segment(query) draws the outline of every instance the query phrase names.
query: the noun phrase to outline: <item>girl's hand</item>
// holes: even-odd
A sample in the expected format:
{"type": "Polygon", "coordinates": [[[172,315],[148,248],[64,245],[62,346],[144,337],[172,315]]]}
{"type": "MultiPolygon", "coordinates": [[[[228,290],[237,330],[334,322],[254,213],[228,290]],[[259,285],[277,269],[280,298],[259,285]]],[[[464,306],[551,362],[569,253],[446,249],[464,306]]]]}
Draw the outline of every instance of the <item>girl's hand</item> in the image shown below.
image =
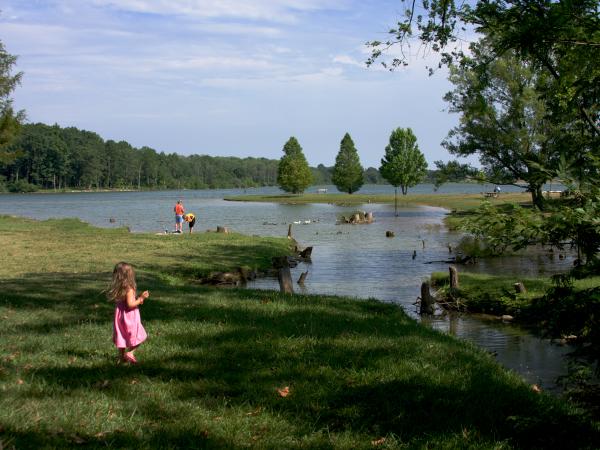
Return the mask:
{"type": "Polygon", "coordinates": [[[147,291],[144,291],[141,295],[141,296],[143,299],[147,299],[149,296],[149,291],[145,290],[147,291]]]}

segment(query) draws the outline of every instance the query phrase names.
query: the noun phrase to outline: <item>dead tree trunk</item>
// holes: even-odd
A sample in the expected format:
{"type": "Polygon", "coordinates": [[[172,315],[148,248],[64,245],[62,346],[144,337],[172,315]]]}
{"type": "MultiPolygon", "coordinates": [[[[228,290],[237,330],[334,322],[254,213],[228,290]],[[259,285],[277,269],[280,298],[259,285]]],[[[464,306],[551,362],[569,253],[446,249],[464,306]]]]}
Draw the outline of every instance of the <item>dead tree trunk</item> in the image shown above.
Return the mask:
{"type": "Polygon", "coordinates": [[[298,284],[303,285],[306,278],[308,274],[308,271],[306,271],[301,274],[297,282],[298,284]]]}
{"type": "Polygon", "coordinates": [[[293,239],[292,236],[292,224],[289,224],[287,237],[289,238],[287,239],[293,239]]]}
{"type": "Polygon", "coordinates": [[[293,287],[290,269],[289,267],[283,267],[278,270],[278,277],[280,288],[281,293],[286,293],[293,294],[293,287]]]}
{"type": "Polygon", "coordinates": [[[430,315],[434,313],[434,306],[435,300],[431,294],[430,289],[429,282],[426,281],[422,283],[421,288],[420,314],[428,314],[430,315]]]}
{"type": "Polygon", "coordinates": [[[285,256],[280,257],[273,257],[272,260],[273,267],[278,270],[278,279],[280,287],[280,291],[284,293],[293,293],[293,284],[291,276],[289,259],[285,256]]]}
{"type": "Polygon", "coordinates": [[[456,289],[459,287],[459,283],[458,272],[456,268],[452,266],[449,267],[450,281],[450,288],[452,289],[456,289]]]}
{"type": "Polygon", "coordinates": [[[514,287],[517,294],[526,292],[526,289],[523,283],[521,282],[516,282],[518,283],[514,283],[514,287]]]}
{"type": "Polygon", "coordinates": [[[311,257],[312,252],[313,248],[314,247],[310,246],[306,248],[303,251],[299,252],[299,256],[304,259],[310,259],[311,257]]]}

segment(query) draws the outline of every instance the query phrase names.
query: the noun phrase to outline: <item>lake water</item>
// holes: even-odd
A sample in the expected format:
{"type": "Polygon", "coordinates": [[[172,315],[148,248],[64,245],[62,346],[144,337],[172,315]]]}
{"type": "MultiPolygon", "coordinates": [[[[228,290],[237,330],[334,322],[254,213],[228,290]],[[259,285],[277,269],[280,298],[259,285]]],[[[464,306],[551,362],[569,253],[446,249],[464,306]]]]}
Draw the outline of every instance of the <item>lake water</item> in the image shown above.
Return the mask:
{"type": "MultiPolygon", "coordinates": [[[[418,318],[413,304],[420,293],[420,284],[434,271],[448,271],[448,263],[439,262],[449,259],[448,244],[455,248],[461,236],[447,231],[442,221],[446,211],[440,208],[417,206],[400,209],[398,218],[394,214],[393,205],[369,204],[347,207],[324,204],[295,205],[264,203],[226,202],[222,197],[243,194],[273,194],[279,192],[275,187],[244,190],[202,190],[147,192],[128,192],[0,195],[0,213],[43,219],[54,217],[77,217],[86,222],[103,227],[128,226],[134,232],[158,232],[173,228],[173,207],[176,199],[182,199],[187,211],[197,214],[196,231],[201,231],[223,225],[234,231],[250,235],[285,236],[291,222],[294,237],[302,246],[313,246],[312,263],[299,265],[291,271],[295,281],[302,272],[309,271],[303,292],[342,295],[360,298],[373,298],[401,305],[413,317],[418,318]],[[376,221],[369,225],[335,225],[339,216],[349,214],[356,210],[372,212],[376,221]],[[387,238],[384,233],[389,230],[395,233],[395,238],[387,238]]],[[[495,353],[502,364],[520,373],[530,382],[550,390],[555,389],[555,378],[565,373],[566,367],[563,356],[569,348],[553,345],[514,326],[491,320],[472,317],[443,315],[423,320],[433,327],[469,340],[495,353]]],[[[458,270],[513,273],[516,281],[522,276],[566,270],[572,260],[553,260],[541,253],[534,257],[522,256],[494,259],[458,270]]],[[[447,184],[439,192],[474,193],[490,190],[494,187],[471,184],[447,184]]],[[[263,289],[279,289],[275,279],[259,279],[248,287],[263,289]]],[[[389,186],[366,186],[360,193],[391,193],[394,189],[389,186]]],[[[433,193],[432,185],[418,185],[410,193],[433,193]]],[[[335,188],[328,186],[329,192],[334,192],[335,188]]],[[[519,190],[507,187],[503,191],[519,190]]]]}

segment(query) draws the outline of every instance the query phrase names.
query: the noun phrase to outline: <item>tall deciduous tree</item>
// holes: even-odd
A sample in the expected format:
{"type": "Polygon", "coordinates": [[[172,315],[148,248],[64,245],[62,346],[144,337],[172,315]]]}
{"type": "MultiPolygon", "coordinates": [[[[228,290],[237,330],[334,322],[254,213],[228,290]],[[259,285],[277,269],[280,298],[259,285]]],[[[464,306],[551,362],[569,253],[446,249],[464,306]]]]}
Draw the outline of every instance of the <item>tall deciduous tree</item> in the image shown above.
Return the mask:
{"type": "Polygon", "coordinates": [[[305,189],[313,183],[313,176],[299,143],[295,137],[290,137],[283,148],[284,155],[279,162],[277,181],[279,186],[282,190],[296,194],[304,192],[305,189]]]}
{"type": "Polygon", "coordinates": [[[561,145],[556,145],[563,130],[559,130],[549,121],[546,106],[539,94],[548,81],[548,76],[520,59],[512,50],[495,59],[490,57],[490,49],[483,40],[471,45],[472,56],[463,58],[462,63],[450,67],[450,80],[455,86],[454,90],[445,95],[445,99],[450,105],[450,111],[461,114],[459,125],[451,130],[443,144],[452,154],[464,157],[472,155],[478,155],[489,181],[498,184],[516,184],[518,180],[527,183],[534,204],[541,210],[544,205],[542,190],[543,184],[551,179],[559,163],[561,145]]]}
{"type": "Polygon", "coordinates": [[[397,188],[400,187],[403,195],[407,194],[408,188],[414,186],[424,179],[427,172],[427,163],[423,154],[419,149],[416,137],[410,128],[397,128],[390,135],[389,143],[385,149],[385,155],[381,162],[380,173],[389,183],[395,187],[395,213],[398,214],[397,209],[397,188]]]}
{"type": "Polygon", "coordinates": [[[22,76],[21,72],[13,74],[13,68],[16,62],[16,57],[7,52],[2,42],[0,42],[0,163],[10,163],[21,154],[17,151],[8,151],[7,147],[13,140],[19,131],[20,125],[24,119],[24,111],[15,112],[13,108],[11,94],[20,82],[22,76]]]}
{"type": "MultiPolygon", "coordinates": [[[[434,0],[417,5],[415,0],[407,1],[406,18],[390,31],[390,37],[387,42],[375,41],[369,43],[373,51],[368,63],[372,63],[384,55],[385,49],[395,45],[407,46],[414,37],[442,55],[440,65],[464,60],[468,55],[455,45],[465,28],[477,30],[490,44],[490,58],[497,58],[511,51],[533,68],[544,72],[548,77],[547,83],[538,90],[546,105],[548,120],[564,130],[558,143],[562,147],[561,154],[575,170],[574,176],[582,175],[586,177],[592,172],[596,175],[600,174],[600,161],[595,158],[600,146],[600,18],[597,0],[529,0],[515,1],[493,0],[476,0],[472,2],[459,2],[455,0],[434,0]]],[[[411,52],[395,52],[400,56],[382,63],[390,68],[407,64],[406,56],[411,52]]]]}
{"type": "Polygon", "coordinates": [[[359,190],[364,183],[364,179],[363,174],[364,170],[360,163],[359,157],[353,141],[350,135],[346,133],[340,143],[340,149],[337,155],[333,171],[332,181],[339,191],[351,194],[359,190]]]}

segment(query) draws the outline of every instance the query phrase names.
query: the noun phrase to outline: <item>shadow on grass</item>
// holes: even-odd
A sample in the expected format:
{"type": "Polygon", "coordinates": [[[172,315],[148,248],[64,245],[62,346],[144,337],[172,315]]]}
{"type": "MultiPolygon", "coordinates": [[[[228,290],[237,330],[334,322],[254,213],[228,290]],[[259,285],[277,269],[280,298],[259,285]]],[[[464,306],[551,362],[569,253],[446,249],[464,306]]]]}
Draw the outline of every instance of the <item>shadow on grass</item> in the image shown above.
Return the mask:
{"type": "MultiPolygon", "coordinates": [[[[110,357],[86,358],[85,347],[63,343],[64,352],[80,359],[70,366],[37,358],[32,369],[40,387],[22,388],[15,394],[17,401],[53,400],[59,404],[73,395],[85,396],[99,392],[113,403],[136,404],[132,414],[140,415],[148,428],[143,434],[116,430],[105,433],[49,431],[38,425],[37,430],[24,431],[5,426],[1,433],[18,448],[71,446],[83,443],[94,446],[127,447],[167,446],[230,448],[241,447],[240,443],[206,430],[186,417],[199,407],[216,412],[223,402],[230,408],[258,408],[289,425],[289,433],[298,439],[320,430],[369,436],[394,435],[413,445],[428,438],[471,431],[486,441],[507,441],[519,447],[566,448],[592,446],[599,434],[586,420],[568,413],[553,399],[535,394],[499,369],[492,359],[466,345],[414,323],[393,305],[370,301],[349,301],[241,290],[220,291],[192,286],[177,288],[166,286],[154,275],[142,272],[137,284],[153,293],[141,312],[150,340],[141,367],[120,367],[110,357]],[[140,379],[146,394],[132,399],[129,380],[140,379]],[[276,394],[275,387],[290,386],[293,394],[284,400],[276,394]],[[161,390],[161,395],[153,399],[152,385],[161,390]]],[[[47,336],[49,346],[83,325],[96,325],[93,338],[105,342],[109,354],[112,307],[99,293],[110,274],[80,275],[31,274],[17,280],[3,280],[0,307],[18,311],[26,310],[31,320],[10,324],[10,332],[26,340],[33,335],[47,336]]],[[[4,360],[3,378],[16,369],[4,360]]]]}

